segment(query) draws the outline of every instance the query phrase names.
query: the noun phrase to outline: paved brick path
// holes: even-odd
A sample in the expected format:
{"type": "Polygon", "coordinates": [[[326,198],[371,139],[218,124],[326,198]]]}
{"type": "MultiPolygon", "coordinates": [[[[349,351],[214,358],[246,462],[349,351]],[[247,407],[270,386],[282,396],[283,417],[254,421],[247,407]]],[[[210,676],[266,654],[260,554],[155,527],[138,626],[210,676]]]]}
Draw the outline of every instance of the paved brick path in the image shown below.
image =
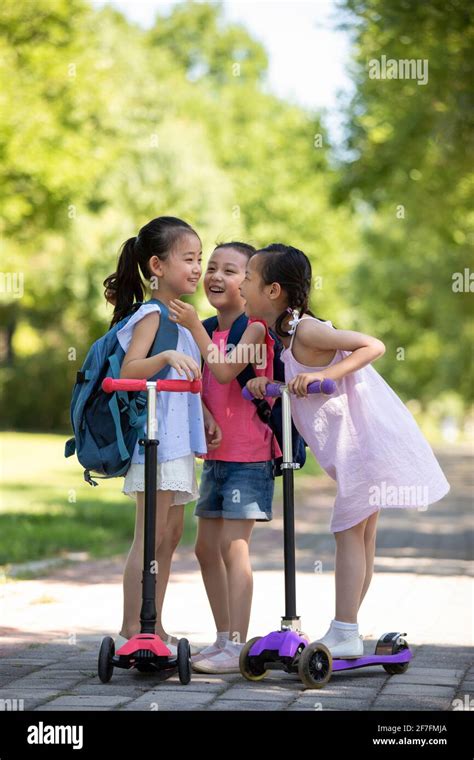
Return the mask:
{"type": "MultiPolygon", "coordinates": [[[[26,710],[245,710],[249,709],[274,710],[450,710],[473,699],[474,677],[472,638],[472,455],[465,446],[437,451],[452,488],[450,495],[427,511],[386,510],[380,520],[375,577],[359,618],[367,654],[373,651],[378,636],[389,630],[406,631],[415,658],[405,675],[390,677],[380,668],[334,674],[324,690],[305,690],[297,677],[274,671],[263,681],[253,684],[236,675],[218,677],[194,674],[190,685],[183,687],[175,676],[163,683],[157,675],[115,670],[112,682],[103,686],[96,675],[97,651],[103,634],[115,635],[121,618],[121,576],[124,558],[72,564],[49,572],[48,576],[26,581],[9,581],[0,585],[0,709],[18,706],[26,710]]],[[[333,540],[328,525],[334,489],[329,479],[316,480],[297,474],[297,523],[298,611],[312,640],[323,634],[333,613],[333,540]]],[[[277,628],[283,608],[281,499],[276,499],[276,517],[271,525],[257,525],[252,546],[255,574],[254,602],[249,637],[277,628]]],[[[165,620],[171,633],[188,636],[193,642],[204,643],[212,640],[213,625],[200,575],[191,548],[178,549],[165,604],[165,620]]]]}

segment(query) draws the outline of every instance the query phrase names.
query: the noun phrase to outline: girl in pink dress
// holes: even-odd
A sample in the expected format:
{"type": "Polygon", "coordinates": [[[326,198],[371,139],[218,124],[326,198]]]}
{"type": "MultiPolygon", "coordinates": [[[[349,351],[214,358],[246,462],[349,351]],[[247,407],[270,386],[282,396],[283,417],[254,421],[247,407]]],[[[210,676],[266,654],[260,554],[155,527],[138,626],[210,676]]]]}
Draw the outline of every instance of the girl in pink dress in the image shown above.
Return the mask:
{"type": "MultiPolygon", "coordinates": [[[[370,364],[385,352],[385,345],[376,338],[358,332],[335,329],[330,322],[317,319],[308,308],[312,278],[310,262],[303,252],[289,246],[273,244],[257,252],[249,261],[241,292],[246,301],[246,315],[264,319],[279,335],[285,347],[282,356],[285,367],[285,380],[291,393],[291,407],[294,423],[323,468],[337,483],[337,492],[330,527],[335,536],[336,546],[335,570],[336,594],[335,616],[326,634],[320,639],[335,657],[355,657],[363,654],[363,643],[357,625],[358,609],[369,587],[373,571],[377,521],[380,509],[387,507],[424,509],[447,494],[449,485],[431,449],[410,412],[390,387],[370,364]],[[307,394],[308,384],[324,378],[335,380],[337,388],[333,395],[307,394]]],[[[256,398],[262,398],[268,378],[260,377],[249,381],[247,385],[256,398]]]]}

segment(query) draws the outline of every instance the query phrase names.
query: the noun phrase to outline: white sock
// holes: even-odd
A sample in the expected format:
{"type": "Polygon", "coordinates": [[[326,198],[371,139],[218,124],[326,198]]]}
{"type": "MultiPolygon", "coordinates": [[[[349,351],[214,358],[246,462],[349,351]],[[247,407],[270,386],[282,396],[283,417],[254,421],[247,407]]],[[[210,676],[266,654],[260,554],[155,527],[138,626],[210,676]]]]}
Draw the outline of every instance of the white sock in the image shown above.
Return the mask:
{"type": "Polygon", "coordinates": [[[240,652],[244,645],[237,642],[231,641],[233,640],[228,639],[225,644],[225,648],[230,651],[234,654],[240,654],[240,652]]]}
{"type": "Polygon", "coordinates": [[[225,648],[226,643],[229,639],[230,632],[229,631],[223,632],[216,631],[216,635],[215,646],[217,646],[221,648],[225,648]]]}
{"type": "Polygon", "coordinates": [[[319,640],[326,644],[326,645],[333,646],[347,640],[359,635],[359,629],[358,624],[347,623],[333,619],[331,622],[330,627],[324,636],[319,640]]]}

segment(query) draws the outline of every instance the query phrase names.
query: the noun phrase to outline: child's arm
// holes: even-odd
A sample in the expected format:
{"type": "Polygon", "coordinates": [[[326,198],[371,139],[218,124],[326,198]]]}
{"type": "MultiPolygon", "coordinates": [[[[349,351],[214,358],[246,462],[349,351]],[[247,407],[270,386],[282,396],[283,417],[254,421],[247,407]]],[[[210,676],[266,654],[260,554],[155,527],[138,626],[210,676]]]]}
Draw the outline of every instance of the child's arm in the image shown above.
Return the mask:
{"type": "Polygon", "coordinates": [[[247,367],[249,363],[255,364],[254,357],[247,357],[247,361],[240,362],[236,361],[239,352],[238,347],[247,346],[247,352],[258,344],[265,343],[266,330],[262,322],[253,322],[247,326],[237,346],[227,355],[220,351],[210,338],[192,305],[178,300],[170,301],[170,315],[176,316],[176,322],[188,328],[191,332],[207,365],[219,383],[224,384],[228,383],[247,367]],[[218,361],[214,360],[218,353],[218,361]]]}
{"type": "Polygon", "coordinates": [[[332,365],[326,370],[313,373],[301,373],[294,377],[288,385],[290,390],[298,395],[306,395],[306,390],[309,383],[326,378],[338,381],[346,375],[359,369],[372,362],[384,354],[386,346],[377,338],[354,331],[336,330],[320,322],[308,319],[300,321],[296,335],[296,339],[307,349],[325,351],[341,349],[347,351],[352,351],[351,355],[332,365]]]}
{"type": "Polygon", "coordinates": [[[216,449],[220,444],[222,440],[222,431],[211,413],[202,400],[204,424],[206,435],[206,439],[208,450],[216,449]]]}
{"type": "Polygon", "coordinates": [[[201,378],[201,371],[199,366],[190,356],[174,350],[167,350],[149,358],[145,358],[153,343],[158,329],[160,316],[157,311],[144,316],[134,327],[131,341],[122,363],[120,379],[135,378],[150,378],[168,364],[176,369],[180,375],[185,374],[190,381],[201,378]]]}

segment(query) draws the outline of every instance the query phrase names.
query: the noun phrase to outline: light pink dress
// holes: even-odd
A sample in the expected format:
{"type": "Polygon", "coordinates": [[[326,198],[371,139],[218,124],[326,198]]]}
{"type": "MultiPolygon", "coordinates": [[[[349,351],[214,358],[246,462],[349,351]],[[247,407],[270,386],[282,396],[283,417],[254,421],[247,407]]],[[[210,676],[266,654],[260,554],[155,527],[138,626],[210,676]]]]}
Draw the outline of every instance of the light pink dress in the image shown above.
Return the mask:
{"type": "MultiPolygon", "coordinates": [[[[294,423],[323,469],[337,482],[337,493],[330,525],[331,532],[338,532],[352,527],[380,509],[386,507],[415,508],[421,511],[447,494],[450,487],[431,449],[411,413],[385,381],[370,364],[338,380],[334,395],[310,394],[304,399],[291,394],[291,407],[294,423]]],[[[286,383],[299,373],[322,371],[349,355],[349,351],[337,350],[333,360],[324,367],[314,367],[300,364],[292,354],[293,334],[290,347],[282,351],[286,383]]]]}

